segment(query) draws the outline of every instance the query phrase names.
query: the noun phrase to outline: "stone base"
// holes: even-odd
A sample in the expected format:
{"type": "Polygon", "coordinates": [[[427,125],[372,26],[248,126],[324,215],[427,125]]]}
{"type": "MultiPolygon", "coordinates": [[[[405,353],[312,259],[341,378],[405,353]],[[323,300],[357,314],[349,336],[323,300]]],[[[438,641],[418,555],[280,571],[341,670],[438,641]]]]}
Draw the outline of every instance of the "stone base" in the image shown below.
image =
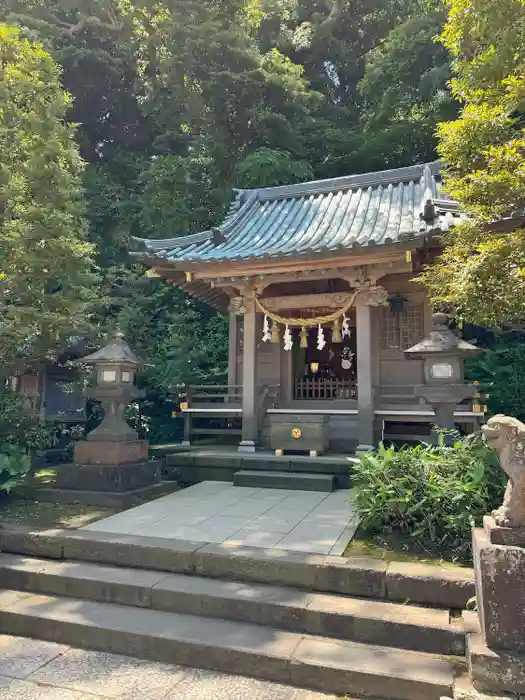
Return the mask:
{"type": "Polygon", "coordinates": [[[91,506],[126,509],[177,491],[179,487],[176,482],[163,481],[145,487],[123,492],[109,492],[51,488],[37,488],[32,492],[32,496],[36,501],[67,504],[72,503],[79,503],[91,506]]]}
{"type": "Polygon", "coordinates": [[[485,516],[483,522],[484,530],[490,540],[491,544],[511,546],[525,547],[525,527],[518,527],[514,528],[497,526],[493,516],[485,516]]]}
{"type": "Polygon", "coordinates": [[[251,453],[255,452],[256,450],[255,442],[250,440],[245,440],[241,441],[238,447],[238,452],[242,452],[251,453]]]}
{"type": "Polygon", "coordinates": [[[372,452],[375,450],[374,446],[366,444],[358,444],[356,448],[356,455],[372,452]]]}
{"type": "Polygon", "coordinates": [[[118,465],[70,464],[57,467],[56,487],[60,489],[68,489],[118,493],[133,490],[150,486],[160,481],[161,477],[161,461],[144,461],[139,463],[118,465]]]}
{"type": "Polygon", "coordinates": [[[472,541],[473,545],[474,570],[476,579],[476,595],[482,635],[489,649],[506,650],[513,653],[525,653],[525,608],[523,601],[525,586],[525,548],[505,545],[493,544],[485,530],[474,528],[472,541]]]}
{"type": "Polygon", "coordinates": [[[128,442],[114,442],[88,439],[75,443],[74,459],[74,463],[80,465],[113,465],[117,466],[147,462],[148,458],[148,441],[144,440],[136,440],[128,442]]]}
{"type": "Polygon", "coordinates": [[[513,652],[488,649],[480,634],[469,634],[467,638],[467,654],[470,674],[473,684],[476,689],[495,692],[507,692],[517,694],[525,693],[525,655],[513,652]]]}

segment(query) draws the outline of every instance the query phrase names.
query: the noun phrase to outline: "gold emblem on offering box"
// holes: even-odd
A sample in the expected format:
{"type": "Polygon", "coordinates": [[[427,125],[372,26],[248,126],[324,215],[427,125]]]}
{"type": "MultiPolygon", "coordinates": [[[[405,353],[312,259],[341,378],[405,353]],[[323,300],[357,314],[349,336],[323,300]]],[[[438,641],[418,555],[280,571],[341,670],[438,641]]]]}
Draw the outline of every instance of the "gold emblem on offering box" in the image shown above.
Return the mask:
{"type": "Polygon", "coordinates": [[[299,439],[302,437],[302,432],[300,428],[299,428],[296,427],[291,430],[291,436],[294,440],[299,439]]]}

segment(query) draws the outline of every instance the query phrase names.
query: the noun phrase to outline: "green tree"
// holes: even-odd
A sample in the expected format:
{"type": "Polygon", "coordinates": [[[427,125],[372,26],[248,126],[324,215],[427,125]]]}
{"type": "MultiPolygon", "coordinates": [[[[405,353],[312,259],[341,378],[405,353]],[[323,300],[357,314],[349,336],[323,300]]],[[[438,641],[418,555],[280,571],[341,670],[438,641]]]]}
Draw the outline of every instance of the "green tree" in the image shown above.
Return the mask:
{"type": "Polygon", "coordinates": [[[263,148],[250,154],[238,164],[236,180],[239,187],[246,188],[268,187],[308,181],[314,179],[313,171],[308,162],[295,160],[288,152],[263,148]]]}
{"type": "Polygon", "coordinates": [[[437,121],[455,116],[455,105],[447,86],[450,75],[448,55],[444,46],[433,39],[443,31],[444,13],[438,9],[433,11],[428,9],[424,13],[414,15],[392,29],[384,41],[370,55],[359,87],[368,115],[368,121],[375,125],[404,121],[411,125],[428,119],[430,130],[434,129],[437,121]]]}
{"type": "Polygon", "coordinates": [[[92,262],[93,248],[87,243],[81,180],[83,165],[74,140],[75,128],[65,120],[72,100],[60,85],[60,70],[40,44],[23,39],[18,29],[0,24],[0,313],[0,349],[3,376],[10,376],[53,357],[73,336],[85,333],[90,327],[90,316],[96,296],[97,279],[92,262]]]}
{"type": "Polygon", "coordinates": [[[472,213],[471,222],[454,229],[446,241],[447,245],[439,262],[424,273],[422,279],[429,289],[434,304],[455,310],[473,323],[491,325],[509,323],[522,324],[525,319],[525,240],[518,220],[525,212],[525,131],[522,124],[525,111],[525,0],[448,0],[448,20],[441,39],[453,56],[453,93],[464,104],[460,116],[456,121],[441,123],[439,130],[439,152],[447,165],[447,186],[449,193],[472,213]],[[504,231],[493,223],[502,217],[508,220],[504,231]]]}
{"type": "Polygon", "coordinates": [[[62,85],[73,96],[67,107],[67,118],[78,124],[76,134],[81,156],[87,164],[82,177],[86,203],[86,240],[93,244],[92,255],[101,272],[102,303],[94,320],[100,331],[119,324],[145,357],[158,366],[142,375],[153,417],[166,398],[169,385],[186,380],[210,381],[224,376],[226,336],[224,318],[169,285],[140,276],[126,255],[130,235],[158,238],[171,237],[208,228],[220,219],[229,202],[233,185],[256,187],[400,166],[434,157],[434,128],[451,96],[442,90],[448,67],[444,49],[433,41],[432,33],[439,22],[439,0],[149,0],[3,0],[0,9],[0,21],[16,23],[29,41],[40,40],[60,67],[62,85]]]}

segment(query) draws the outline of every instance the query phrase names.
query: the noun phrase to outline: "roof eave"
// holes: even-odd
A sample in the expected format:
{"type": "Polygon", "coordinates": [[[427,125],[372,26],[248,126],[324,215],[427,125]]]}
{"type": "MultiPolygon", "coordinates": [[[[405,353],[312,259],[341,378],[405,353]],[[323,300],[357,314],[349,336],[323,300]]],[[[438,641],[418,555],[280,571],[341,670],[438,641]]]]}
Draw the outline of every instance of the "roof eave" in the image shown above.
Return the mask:
{"type": "Polygon", "coordinates": [[[278,254],[267,256],[256,256],[229,258],[223,258],[212,260],[193,259],[175,260],[142,255],[141,259],[135,258],[139,262],[155,269],[160,273],[170,271],[183,273],[193,271],[197,268],[202,271],[220,268],[224,269],[233,267],[238,268],[255,264],[259,266],[263,265],[272,266],[291,260],[306,264],[310,262],[318,262],[324,259],[335,259],[349,257],[356,257],[363,258],[369,255],[380,253],[388,254],[421,248],[433,242],[437,244],[442,234],[441,229],[431,229],[417,236],[408,236],[401,241],[380,243],[371,242],[366,245],[355,244],[349,247],[327,248],[313,252],[309,249],[303,253],[293,253],[285,255],[278,254]]]}

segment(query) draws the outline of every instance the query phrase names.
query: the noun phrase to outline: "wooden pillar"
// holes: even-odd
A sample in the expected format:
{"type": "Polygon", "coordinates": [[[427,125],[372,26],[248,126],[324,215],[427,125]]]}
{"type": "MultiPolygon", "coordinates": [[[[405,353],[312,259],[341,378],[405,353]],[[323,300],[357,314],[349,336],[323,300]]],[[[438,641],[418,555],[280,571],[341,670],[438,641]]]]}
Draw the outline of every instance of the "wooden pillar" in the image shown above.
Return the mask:
{"type": "Polygon", "coordinates": [[[238,324],[237,315],[230,311],[229,318],[229,329],[228,362],[228,385],[235,385],[238,383],[237,376],[237,364],[238,342],[238,324]]]}
{"type": "Polygon", "coordinates": [[[356,329],[357,363],[358,403],[359,418],[358,451],[369,451],[373,449],[374,443],[374,415],[373,392],[374,363],[373,340],[372,307],[363,299],[358,298],[356,306],[356,329]]]}
{"type": "Polygon", "coordinates": [[[192,418],[191,413],[187,412],[183,413],[184,428],[182,445],[188,448],[191,444],[191,436],[192,418]]]}
{"type": "Polygon", "coordinates": [[[244,304],[246,309],[244,316],[243,345],[242,384],[242,440],[239,446],[239,451],[254,452],[258,436],[257,405],[257,351],[258,339],[257,335],[258,329],[255,301],[253,295],[245,296],[244,304]]]}
{"type": "Polygon", "coordinates": [[[290,404],[293,399],[293,387],[294,383],[293,368],[293,362],[292,351],[285,351],[282,337],[279,337],[279,344],[280,376],[280,403],[279,407],[282,408],[290,404]]]}

